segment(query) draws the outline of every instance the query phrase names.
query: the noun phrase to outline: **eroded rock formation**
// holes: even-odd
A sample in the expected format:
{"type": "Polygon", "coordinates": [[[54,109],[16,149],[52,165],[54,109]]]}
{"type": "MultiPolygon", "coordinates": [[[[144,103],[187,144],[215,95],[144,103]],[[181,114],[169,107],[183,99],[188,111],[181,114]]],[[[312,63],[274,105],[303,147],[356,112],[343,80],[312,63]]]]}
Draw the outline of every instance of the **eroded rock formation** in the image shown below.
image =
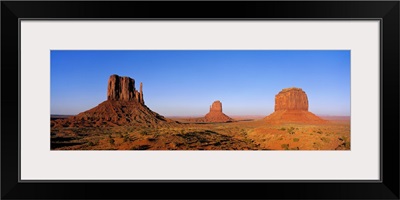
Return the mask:
{"type": "Polygon", "coordinates": [[[159,124],[172,123],[177,123],[177,122],[164,117],[151,110],[144,104],[143,95],[143,83],[140,84],[140,91],[135,90],[135,80],[128,77],[121,77],[117,75],[111,75],[108,81],[107,96],[107,100],[101,103],[97,106],[93,108],[66,119],[59,119],[52,122],[52,126],[56,128],[59,127],[90,127],[111,126],[115,126],[133,124],[148,126],[151,126],[159,124]]]}
{"type": "Polygon", "coordinates": [[[140,92],[136,90],[135,85],[135,80],[129,77],[121,77],[117,75],[113,74],[115,75],[111,75],[108,81],[107,98],[107,100],[124,101],[136,101],[140,103],[144,104],[143,93],[142,89],[143,85],[141,82],[140,87],[140,92]]]}
{"type": "Polygon", "coordinates": [[[210,107],[210,112],[218,112],[222,113],[222,103],[219,101],[214,101],[212,105],[210,107]]]}
{"type": "Polygon", "coordinates": [[[206,114],[204,118],[205,120],[205,122],[228,122],[233,121],[233,119],[229,117],[222,112],[222,104],[221,102],[217,100],[218,101],[214,101],[212,105],[211,104],[209,113],[206,114]]]}
{"type": "Polygon", "coordinates": [[[297,88],[293,87],[294,88],[288,88],[284,89],[278,93],[275,97],[275,111],[284,110],[301,110],[308,111],[308,99],[306,94],[301,88],[297,88]]]}
{"type": "Polygon", "coordinates": [[[309,106],[307,94],[300,88],[291,87],[293,88],[286,88],[279,92],[275,97],[275,112],[264,118],[268,123],[278,124],[285,123],[305,123],[316,124],[325,123],[326,121],[320,118],[314,114],[308,111],[309,106]]]}

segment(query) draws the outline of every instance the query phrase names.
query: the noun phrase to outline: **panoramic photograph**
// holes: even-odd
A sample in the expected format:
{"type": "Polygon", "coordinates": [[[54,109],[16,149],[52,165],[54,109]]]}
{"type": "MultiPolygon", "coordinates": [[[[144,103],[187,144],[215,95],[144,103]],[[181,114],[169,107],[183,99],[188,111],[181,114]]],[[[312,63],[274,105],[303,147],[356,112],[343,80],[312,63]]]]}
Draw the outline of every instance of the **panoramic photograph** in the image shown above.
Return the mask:
{"type": "Polygon", "coordinates": [[[350,109],[350,68],[351,52],[347,50],[51,50],[50,62],[50,150],[224,150],[314,150],[351,150],[350,109]]]}

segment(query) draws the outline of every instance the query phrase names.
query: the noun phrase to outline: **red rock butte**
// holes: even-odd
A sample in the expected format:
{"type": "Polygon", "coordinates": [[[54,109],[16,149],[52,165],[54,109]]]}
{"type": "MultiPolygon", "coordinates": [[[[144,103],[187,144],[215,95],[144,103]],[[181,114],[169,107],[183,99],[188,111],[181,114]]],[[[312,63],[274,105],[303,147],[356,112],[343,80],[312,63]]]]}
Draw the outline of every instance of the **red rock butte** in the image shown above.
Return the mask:
{"type": "Polygon", "coordinates": [[[222,112],[222,104],[218,99],[216,102],[215,100],[211,106],[210,105],[210,109],[209,113],[206,114],[204,118],[205,120],[205,122],[229,122],[233,121],[233,119],[229,117],[222,112]]]}
{"type": "Polygon", "coordinates": [[[53,126],[58,127],[89,127],[112,126],[127,125],[132,124],[149,126],[168,123],[177,123],[175,121],[168,119],[149,109],[144,103],[143,90],[143,83],[140,84],[140,91],[137,91],[135,87],[135,80],[129,77],[121,77],[116,74],[109,76],[107,92],[107,100],[93,108],[66,119],[57,120],[53,126]]]}
{"type": "Polygon", "coordinates": [[[298,123],[315,124],[319,124],[327,122],[314,114],[308,111],[309,106],[307,94],[300,88],[292,87],[290,88],[286,88],[279,92],[275,97],[275,109],[274,113],[273,113],[268,116],[264,118],[268,123],[276,124],[287,123],[298,123]]]}
{"type": "Polygon", "coordinates": [[[140,83],[140,91],[137,91],[135,87],[135,80],[129,77],[121,77],[117,75],[113,74],[115,75],[111,75],[108,81],[107,98],[107,100],[134,101],[136,101],[142,104],[144,104],[143,93],[143,85],[144,84],[140,83]]]}

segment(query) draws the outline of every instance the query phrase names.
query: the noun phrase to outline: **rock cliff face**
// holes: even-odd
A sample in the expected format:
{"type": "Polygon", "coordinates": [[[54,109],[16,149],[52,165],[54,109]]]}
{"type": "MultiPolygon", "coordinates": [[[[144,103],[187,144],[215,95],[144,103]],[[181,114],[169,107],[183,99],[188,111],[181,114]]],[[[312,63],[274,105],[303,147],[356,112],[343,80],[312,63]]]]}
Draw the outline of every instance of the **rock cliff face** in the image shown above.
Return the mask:
{"type": "Polygon", "coordinates": [[[177,122],[164,117],[151,110],[144,104],[143,95],[143,83],[140,84],[140,91],[135,90],[135,80],[128,77],[121,77],[117,75],[111,75],[108,81],[107,96],[107,100],[101,103],[97,106],[93,108],[66,119],[61,119],[57,120],[51,125],[55,127],[92,127],[115,126],[135,124],[135,125],[154,126],[160,124],[173,123],[177,123],[177,122]]]}
{"type": "Polygon", "coordinates": [[[275,97],[275,111],[286,110],[301,110],[308,111],[308,99],[306,93],[300,88],[286,88],[288,89],[284,89],[278,93],[275,97]]]}
{"type": "Polygon", "coordinates": [[[325,123],[326,121],[320,118],[314,114],[308,111],[309,106],[307,94],[300,88],[296,88],[288,88],[284,89],[278,93],[275,97],[275,112],[264,118],[267,122],[272,124],[293,123],[318,124],[325,123]]]}
{"type": "Polygon", "coordinates": [[[210,112],[218,112],[222,113],[222,103],[219,101],[214,101],[212,105],[210,107],[210,112]]]}
{"type": "Polygon", "coordinates": [[[142,104],[144,104],[143,93],[142,89],[143,85],[141,82],[140,87],[140,92],[137,91],[135,87],[135,80],[129,77],[121,77],[117,75],[113,74],[115,75],[111,75],[108,81],[107,98],[107,100],[124,101],[136,101],[142,104]]]}
{"type": "Polygon", "coordinates": [[[210,107],[210,112],[205,115],[204,120],[206,122],[229,122],[233,121],[233,119],[229,117],[222,112],[222,103],[219,101],[214,101],[212,105],[210,107]]]}

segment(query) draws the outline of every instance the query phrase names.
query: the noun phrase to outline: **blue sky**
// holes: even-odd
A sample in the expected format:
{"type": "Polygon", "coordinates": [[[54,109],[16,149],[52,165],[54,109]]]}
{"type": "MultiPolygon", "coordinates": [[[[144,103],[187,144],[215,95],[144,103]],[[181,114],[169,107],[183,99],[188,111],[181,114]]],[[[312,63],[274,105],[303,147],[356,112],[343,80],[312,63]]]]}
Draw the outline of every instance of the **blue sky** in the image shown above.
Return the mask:
{"type": "Polygon", "coordinates": [[[291,87],[300,87],[307,93],[309,102],[309,111],[319,115],[350,115],[350,51],[346,50],[248,50],[120,50],[51,50],[51,114],[77,114],[96,106],[107,99],[107,82],[110,75],[115,74],[132,77],[136,82],[136,89],[143,82],[144,99],[147,106],[154,111],[165,116],[194,116],[205,115],[213,101],[218,100],[222,101],[224,113],[230,115],[267,115],[273,112],[275,95],[284,88],[291,87]]]}

